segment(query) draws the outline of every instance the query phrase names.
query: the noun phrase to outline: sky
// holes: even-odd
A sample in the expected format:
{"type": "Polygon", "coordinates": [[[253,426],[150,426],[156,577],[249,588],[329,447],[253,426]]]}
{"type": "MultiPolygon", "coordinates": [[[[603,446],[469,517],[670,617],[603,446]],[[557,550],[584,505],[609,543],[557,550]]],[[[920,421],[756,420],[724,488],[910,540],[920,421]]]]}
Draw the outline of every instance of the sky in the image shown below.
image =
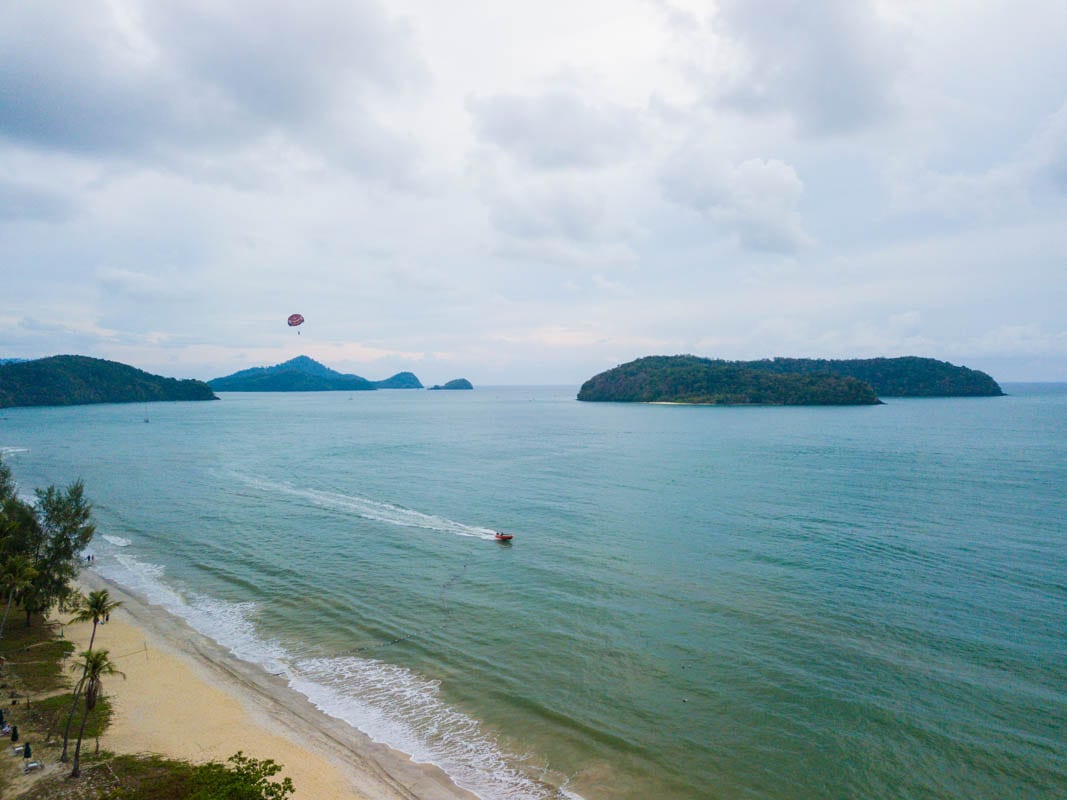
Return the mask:
{"type": "Polygon", "coordinates": [[[986,371],[1001,381],[1067,380],[1067,2],[1063,0],[457,0],[182,0],[7,0],[0,4],[0,357],[36,358],[65,352],[112,359],[161,375],[207,379],[305,354],[335,369],[378,380],[408,369],[429,385],[462,376],[477,385],[574,384],[636,357],[688,353],[715,358],[927,356],[986,371]],[[291,312],[306,317],[299,333],[285,324],[291,312]]]}

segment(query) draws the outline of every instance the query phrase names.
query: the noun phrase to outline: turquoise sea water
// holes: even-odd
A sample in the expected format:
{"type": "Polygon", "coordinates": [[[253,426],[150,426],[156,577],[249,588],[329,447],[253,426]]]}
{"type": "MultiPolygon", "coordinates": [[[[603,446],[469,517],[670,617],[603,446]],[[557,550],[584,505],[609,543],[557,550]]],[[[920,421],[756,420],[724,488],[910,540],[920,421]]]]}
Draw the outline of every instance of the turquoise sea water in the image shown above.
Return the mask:
{"type": "Polygon", "coordinates": [[[0,449],[24,492],[82,477],[95,507],[97,571],[180,616],[248,661],[280,673],[326,712],[443,769],[486,800],[580,796],[592,800],[666,798],[1063,798],[1067,784],[1067,385],[1019,386],[1004,398],[905,400],[859,408],[727,408],[577,403],[575,387],[303,394],[223,394],[221,402],[149,405],[115,406],[0,410],[0,449]],[[493,528],[516,534],[510,546],[492,541],[493,528]]]}

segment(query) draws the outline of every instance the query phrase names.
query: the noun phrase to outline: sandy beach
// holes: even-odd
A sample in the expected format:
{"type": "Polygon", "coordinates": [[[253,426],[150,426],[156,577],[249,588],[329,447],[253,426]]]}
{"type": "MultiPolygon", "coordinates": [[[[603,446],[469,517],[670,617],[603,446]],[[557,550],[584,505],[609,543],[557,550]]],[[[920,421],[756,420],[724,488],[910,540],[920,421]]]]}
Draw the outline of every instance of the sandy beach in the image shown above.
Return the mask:
{"type": "MultiPolygon", "coordinates": [[[[341,798],[358,800],[471,800],[475,796],[456,787],[442,771],[431,765],[415,764],[404,754],[375,743],[346,724],[321,713],[282,680],[236,658],[165,611],[142,603],[87,570],[79,579],[85,591],[104,587],[125,604],[97,632],[94,648],[106,648],[126,679],[114,675],[104,686],[116,709],[109,729],[101,738],[100,747],[117,752],[151,752],[193,761],[225,760],[239,750],[258,759],[271,758],[285,767],[278,777],[292,777],[298,800],[341,798]]],[[[67,625],[65,634],[83,648],[88,642],[92,624],[67,625]]]]}

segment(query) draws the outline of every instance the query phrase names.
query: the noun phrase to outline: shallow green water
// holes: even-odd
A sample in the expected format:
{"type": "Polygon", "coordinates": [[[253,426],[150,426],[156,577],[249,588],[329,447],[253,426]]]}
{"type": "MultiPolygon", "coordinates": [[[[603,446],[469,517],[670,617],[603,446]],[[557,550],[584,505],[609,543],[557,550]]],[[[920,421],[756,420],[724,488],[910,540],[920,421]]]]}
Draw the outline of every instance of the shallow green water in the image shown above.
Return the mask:
{"type": "Polygon", "coordinates": [[[1067,656],[1067,387],[1017,387],[1004,399],[898,400],[864,408],[705,408],[577,403],[574,388],[490,388],[467,392],[394,392],[224,396],[221,402],[149,406],[112,406],[0,411],[0,446],[24,490],[83,477],[97,509],[96,570],[184,618],[249,660],[281,673],[324,710],[425,761],[433,761],[488,800],[576,794],[588,798],[1056,798],[1067,795],[1067,656]],[[511,546],[490,540],[497,527],[516,534],[511,546]]]}

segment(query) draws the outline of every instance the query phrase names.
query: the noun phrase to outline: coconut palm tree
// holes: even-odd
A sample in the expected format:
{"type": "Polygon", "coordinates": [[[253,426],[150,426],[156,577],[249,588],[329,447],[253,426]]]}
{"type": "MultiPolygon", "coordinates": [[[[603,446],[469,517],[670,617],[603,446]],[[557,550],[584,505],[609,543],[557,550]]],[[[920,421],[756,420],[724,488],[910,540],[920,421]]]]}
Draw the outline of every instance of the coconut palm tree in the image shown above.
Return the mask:
{"type": "Polygon", "coordinates": [[[98,626],[101,620],[105,619],[115,610],[122,605],[122,601],[112,600],[107,588],[90,592],[88,596],[80,598],[70,623],[91,621],[93,624],[90,641],[87,650],[92,650],[98,626]]]}
{"type": "MultiPolygon", "coordinates": [[[[75,616],[71,619],[71,623],[92,621],[92,630],[87,653],[91,652],[93,647],[98,626],[101,620],[106,618],[112,611],[122,605],[121,601],[111,600],[108,590],[103,589],[90,592],[88,597],[82,597],[75,611],[75,616]]],[[[60,760],[64,762],[69,758],[67,753],[71,726],[77,703],[80,688],[85,680],[86,676],[84,672],[82,678],[76,686],[64,732],[64,739],[60,760]]]]}
{"type": "Polygon", "coordinates": [[[7,600],[3,617],[0,621],[0,638],[1,640],[8,615],[14,596],[30,586],[37,573],[27,555],[13,555],[6,559],[0,569],[0,588],[7,591],[7,600]]]}
{"type": "Polygon", "coordinates": [[[72,665],[72,669],[76,670],[80,667],[83,671],[83,677],[79,684],[79,688],[84,687],[85,697],[85,707],[78,735],[74,757],[71,778],[80,778],[80,751],[89,712],[94,710],[98,698],[102,691],[102,684],[101,680],[103,676],[118,675],[125,678],[124,673],[118,671],[110,660],[108,650],[93,651],[87,650],[82,653],[83,662],[72,665]]]}

